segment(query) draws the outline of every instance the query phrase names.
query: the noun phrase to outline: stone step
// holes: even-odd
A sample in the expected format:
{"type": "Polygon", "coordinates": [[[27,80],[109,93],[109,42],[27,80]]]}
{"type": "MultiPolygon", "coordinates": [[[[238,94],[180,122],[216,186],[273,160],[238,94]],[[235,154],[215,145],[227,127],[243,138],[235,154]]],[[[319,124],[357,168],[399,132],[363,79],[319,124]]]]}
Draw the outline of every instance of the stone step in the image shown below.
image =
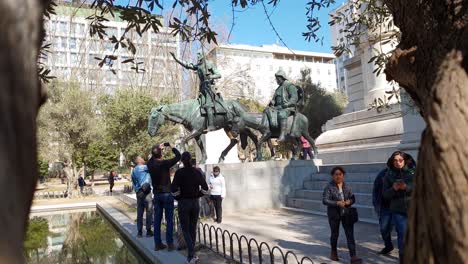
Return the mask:
{"type": "MultiPolygon", "coordinates": [[[[351,187],[353,192],[356,193],[367,193],[372,194],[373,184],[372,182],[350,182],[348,183],[351,187]]],[[[304,189],[313,190],[323,190],[329,182],[327,181],[304,181],[304,189]]]]}
{"type": "MultiPolygon", "coordinates": [[[[323,190],[310,190],[304,189],[302,190],[296,190],[293,198],[306,199],[308,199],[320,201],[322,200],[323,190]]],[[[356,203],[361,205],[372,206],[372,194],[366,193],[354,193],[356,199],[356,203]]]]}
{"type": "MultiPolygon", "coordinates": [[[[326,212],[312,210],[302,209],[291,207],[285,206],[281,206],[280,209],[286,211],[294,213],[308,214],[311,215],[320,215],[325,217],[327,216],[326,212]]],[[[366,218],[359,216],[359,222],[364,222],[374,224],[379,224],[379,223],[378,219],[374,218],[366,218]]]]}
{"type": "MultiPolygon", "coordinates": [[[[376,177],[378,173],[368,172],[362,172],[360,173],[348,173],[344,176],[344,180],[347,182],[373,182],[376,177]]],[[[311,178],[311,180],[322,181],[329,181],[333,178],[332,177],[329,173],[325,173],[321,173],[313,174],[311,178]]]]}
{"type": "MultiPolygon", "coordinates": [[[[287,206],[295,208],[315,211],[324,212],[326,213],[327,208],[323,204],[321,200],[302,199],[298,198],[288,198],[287,202],[287,206]]],[[[359,204],[355,204],[354,207],[357,208],[359,217],[366,218],[374,219],[378,219],[377,215],[376,215],[372,206],[361,205],[359,204]]]]}
{"type": "MultiPolygon", "coordinates": [[[[374,173],[376,174],[382,170],[386,167],[386,163],[370,163],[366,164],[349,164],[341,165],[339,166],[343,167],[347,174],[348,173],[374,173]]],[[[338,165],[323,165],[319,167],[319,172],[322,173],[329,174],[332,168],[338,165]]]]}

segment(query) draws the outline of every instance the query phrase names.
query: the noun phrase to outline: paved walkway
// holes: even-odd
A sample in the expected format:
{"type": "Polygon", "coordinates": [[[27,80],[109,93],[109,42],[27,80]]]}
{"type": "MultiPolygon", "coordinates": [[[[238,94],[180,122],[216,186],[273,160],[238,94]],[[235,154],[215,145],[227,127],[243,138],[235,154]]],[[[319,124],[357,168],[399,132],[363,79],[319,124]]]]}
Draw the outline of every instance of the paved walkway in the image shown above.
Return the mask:
{"type": "MultiPolygon", "coordinates": [[[[327,218],[322,216],[298,213],[281,210],[268,210],[232,215],[227,215],[223,216],[223,224],[210,223],[223,229],[238,233],[244,235],[248,238],[254,238],[259,242],[267,242],[271,247],[278,246],[286,251],[291,250],[299,256],[308,256],[318,263],[349,263],[350,258],[347,250],[346,241],[343,229],[341,227],[338,247],[340,262],[332,262],[328,257],[330,252],[329,241],[330,231],[327,218]]],[[[357,247],[357,255],[363,259],[363,263],[398,263],[398,250],[394,250],[390,256],[381,256],[377,254],[382,246],[378,225],[363,223],[357,223],[355,226],[355,235],[357,247]]],[[[394,243],[396,247],[396,237],[394,237],[394,243]]]]}

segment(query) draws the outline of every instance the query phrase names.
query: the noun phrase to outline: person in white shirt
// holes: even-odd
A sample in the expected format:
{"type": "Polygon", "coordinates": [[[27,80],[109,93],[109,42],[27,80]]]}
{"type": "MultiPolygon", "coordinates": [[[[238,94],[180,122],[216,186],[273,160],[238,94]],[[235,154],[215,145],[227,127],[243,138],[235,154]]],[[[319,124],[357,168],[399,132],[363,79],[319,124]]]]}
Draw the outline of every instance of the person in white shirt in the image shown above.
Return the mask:
{"type": "Polygon", "coordinates": [[[210,193],[210,198],[212,201],[215,208],[216,216],[216,220],[214,220],[218,223],[222,223],[222,201],[226,196],[226,189],[225,180],[224,176],[220,173],[220,168],[217,166],[215,166],[212,173],[210,177],[209,186],[211,190],[210,193]]]}

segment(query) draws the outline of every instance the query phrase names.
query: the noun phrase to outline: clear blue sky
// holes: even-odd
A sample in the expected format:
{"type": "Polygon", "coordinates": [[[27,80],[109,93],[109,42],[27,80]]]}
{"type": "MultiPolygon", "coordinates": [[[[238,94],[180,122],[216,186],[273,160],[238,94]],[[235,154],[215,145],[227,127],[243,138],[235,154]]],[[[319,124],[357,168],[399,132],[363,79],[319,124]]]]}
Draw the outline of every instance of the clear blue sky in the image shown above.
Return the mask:
{"type": "MultiPolygon", "coordinates": [[[[289,48],[296,50],[323,52],[331,53],[328,12],[342,4],[346,0],[336,0],[337,3],[327,9],[322,9],[316,13],[322,26],[318,33],[319,37],[323,37],[323,43],[317,42],[307,42],[302,35],[306,28],[307,23],[306,10],[306,5],[309,0],[280,0],[271,17],[273,24],[281,37],[289,48]]],[[[237,8],[239,12],[235,12],[235,26],[231,35],[230,43],[237,44],[247,44],[252,45],[273,44],[277,42],[277,37],[269,23],[264,11],[262,4],[259,3],[253,7],[246,9],[237,8]]],[[[231,0],[209,0],[209,9],[212,15],[212,21],[224,24],[226,31],[230,30],[232,19],[231,0]]],[[[163,0],[162,3],[167,11],[171,10],[172,0],[163,0]]],[[[272,6],[267,4],[270,0],[264,0],[269,13],[273,10],[272,6]]],[[[115,4],[128,4],[126,0],[117,0],[115,4]]],[[[162,14],[161,10],[154,9],[155,13],[162,14]]]]}
{"type": "MultiPolygon", "coordinates": [[[[338,0],[336,4],[327,9],[322,9],[317,13],[322,27],[317,34],[323,37],[323,45],[319,42],[307,42],[302,35],[306,28],[307,23],[306,12],[306,4],[310,0],[281,0],[271,16],[273,24],[281,37],[290,49],[321,52],[331,52],[330,39],[330,34],[328,22],[328,13],[345,1],[338,0]]],[[[230,43],[255,45],[272,44],[277,42],[277,38],[275,33],[269,23],[261,3],[242,12],[235,12],[235,26],[231,35],[230,43]]],[[[211,0],[209,6],[215,21],[223,21],[226,25],[229,31],[232,21],[232,12],[229,0],[211,0]]],[[[266,5],[269,12],[273,11],[271,5],[266,5]]],[[[238,10],[242,10],[239,6],[238,10]]],[[[269,2],[265,0],[265,3],[269,2]]]]}

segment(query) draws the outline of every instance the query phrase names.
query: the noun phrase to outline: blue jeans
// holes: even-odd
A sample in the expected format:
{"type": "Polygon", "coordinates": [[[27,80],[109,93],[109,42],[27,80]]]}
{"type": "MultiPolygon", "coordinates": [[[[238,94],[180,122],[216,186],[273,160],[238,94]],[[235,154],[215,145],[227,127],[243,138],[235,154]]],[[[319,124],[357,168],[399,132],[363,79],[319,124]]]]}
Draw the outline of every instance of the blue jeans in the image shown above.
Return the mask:
{"type": "Polygon", "coordinates": [[[146,209],[146,227],[147,231],[151,231],[152,217],[152,202],[151,193],[150,193],[143,197],[139,197],[137,192],[137,228],[138,232],[142,232],[143,222],[143,214],[146,209]]]}
{"type": "Polygon", "coordinates": [[[403,255],[404,246],[404,242],[407,224],[407,215],[396,213],[392,213],[392,216],[395,227],[397,232],[399,253],[401,255],[403,255]]]}
{"type": "Polygon", "coordinates": [[[385,245],[385,248],[393,248],[393,245],[391,237],[391,232],[393,228],[392,218],[392,214],[388,208],[381,208],[380,211],[379,220],[380,232],[385,245]]]}
{"type": "Polygon", "coordinates": [[[199,214],[200,207],[199,206],[199,198],[195,199],[183,199],[179,200],[178,207],[179,220],[182,230],[187,246],[188,252],[188,256],[187,260],[190,261],[194,257],[195,251],[194,249],[196,241],[196,237],[197,225],[199,214]]]}
{"type": "Polygon", "coordinates": [[[173,244],[173,233],[174,203],[174,199],[171,193],[156,193],[154,196],[154,237],[155,245],[162,245],[161,234],[161,224],[163,212],[164,209],[166,224],[166,244],[173,244]]]}

